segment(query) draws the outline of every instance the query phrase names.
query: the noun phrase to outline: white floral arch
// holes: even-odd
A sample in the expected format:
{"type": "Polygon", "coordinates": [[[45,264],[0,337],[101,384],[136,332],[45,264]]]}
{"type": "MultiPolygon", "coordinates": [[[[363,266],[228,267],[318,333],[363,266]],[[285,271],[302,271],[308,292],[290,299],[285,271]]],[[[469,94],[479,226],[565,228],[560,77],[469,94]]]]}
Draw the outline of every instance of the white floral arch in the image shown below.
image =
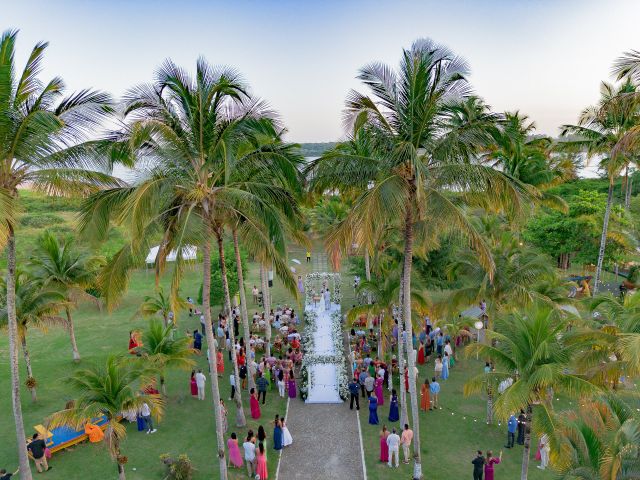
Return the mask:
{"type": "Polygon", "coordinates": [[[340,305],[342,300],[341,287],[341,273],[317,272],[313,272],[306,275],[304,284],[305,296],[305,304],[309,304],[313,303],[313,294],[320,294],[321,291],[324,285],[331,290],[331,303],[340,305]]]}

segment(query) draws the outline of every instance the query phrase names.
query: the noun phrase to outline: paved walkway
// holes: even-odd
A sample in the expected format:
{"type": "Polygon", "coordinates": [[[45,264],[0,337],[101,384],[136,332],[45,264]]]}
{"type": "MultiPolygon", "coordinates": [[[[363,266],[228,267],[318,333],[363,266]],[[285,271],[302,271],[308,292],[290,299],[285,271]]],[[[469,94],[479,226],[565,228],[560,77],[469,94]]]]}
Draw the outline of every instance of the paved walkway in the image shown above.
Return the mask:
{"type": "MultiPolygon", "coordinates": [[[[367,480],[363,468],[362,448],[359,431],[359,425],[355,410],[349,410],[349,402],[334,404],[307,404],[298,398],[290,400],[286,423],[293,437],[293,444],[283,450],[277,480],[323,480],[330,479],[367,480]]],[[[344,335],[345,351],[349,348],[346,335],[344,335]]]]}
{"type": "Polygon", "coordinates": [[[292,445],[284,449],[280,460],[279,479],[284,480],[298,479],[311,480],[341,479],[358,480],[364,478],[356,412],[349,409],[348,401],[341,404],[306,404],[298,398],[290,401],[287,421],[286,422],[294,440],[292,445]]]}

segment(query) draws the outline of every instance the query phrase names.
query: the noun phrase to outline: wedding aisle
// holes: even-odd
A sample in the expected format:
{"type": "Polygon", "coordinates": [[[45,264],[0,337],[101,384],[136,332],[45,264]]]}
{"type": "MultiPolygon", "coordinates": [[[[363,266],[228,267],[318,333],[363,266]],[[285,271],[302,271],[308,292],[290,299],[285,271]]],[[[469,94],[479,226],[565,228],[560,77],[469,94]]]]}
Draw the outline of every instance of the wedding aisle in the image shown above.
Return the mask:
{"type": "Polygon", "coordinates": [[[307,322],[313,324],[314,331],[311,337],[313,348],[312,352],[308,352],[305,361],[308,370],[309,382],[309,392],[306,403],[342,403],[339,392],[339,382],[340,362],[344,363],[341,346],[336,347],[335,335],[340,342],[341,335],[340,312],[340,305],[331,304],[329,310],[325,310],[325,303],[320,301],[318,305],[306,305],[307,322]]]}

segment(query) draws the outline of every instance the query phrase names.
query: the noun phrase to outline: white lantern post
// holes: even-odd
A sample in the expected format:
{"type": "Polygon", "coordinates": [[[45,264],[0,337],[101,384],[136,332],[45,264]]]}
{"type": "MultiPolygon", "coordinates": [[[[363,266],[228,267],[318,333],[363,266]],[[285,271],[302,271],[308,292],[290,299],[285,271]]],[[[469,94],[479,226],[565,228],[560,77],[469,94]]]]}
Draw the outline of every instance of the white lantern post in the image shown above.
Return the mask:
{"type": "MultiPolygon", "coordinates": [[[[479,344],[480,340],[480,332],[483,328],[484,327],[484,323],[481,321],[479,320],[474,323],[474,327],[476,328],[477,332],[477,341],[479,344]]],[[[479,354],[477,349],[476,351],[476,357],[477,361],[479,358],[479,354]]]]}

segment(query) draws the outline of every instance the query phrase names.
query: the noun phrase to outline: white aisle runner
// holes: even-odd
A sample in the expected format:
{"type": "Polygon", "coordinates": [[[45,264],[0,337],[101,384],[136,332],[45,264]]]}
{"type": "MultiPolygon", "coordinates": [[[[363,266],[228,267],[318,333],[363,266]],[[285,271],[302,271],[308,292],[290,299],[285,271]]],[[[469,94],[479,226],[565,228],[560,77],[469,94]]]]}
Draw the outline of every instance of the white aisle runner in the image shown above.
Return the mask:
{"type": "MultiPolygon", "coordinates": [[[[339,396],[338,373],[336,363],[322,363],[309,366],[309,370],[312,380],[306,403],[343,403],[339,396]]],[[[331,304],[331,308],[328,312],[324,307],[324,301],[319,301],[316,307],[312,304],[306,306],[306,310],[315,312],[317,316],[316,325],[316,329],[313,335],[314,341],[314,355],[336,355],[332,339],[332,323],[331,314],[335,312],[340,312],[340,305],[331,304]]]]}

